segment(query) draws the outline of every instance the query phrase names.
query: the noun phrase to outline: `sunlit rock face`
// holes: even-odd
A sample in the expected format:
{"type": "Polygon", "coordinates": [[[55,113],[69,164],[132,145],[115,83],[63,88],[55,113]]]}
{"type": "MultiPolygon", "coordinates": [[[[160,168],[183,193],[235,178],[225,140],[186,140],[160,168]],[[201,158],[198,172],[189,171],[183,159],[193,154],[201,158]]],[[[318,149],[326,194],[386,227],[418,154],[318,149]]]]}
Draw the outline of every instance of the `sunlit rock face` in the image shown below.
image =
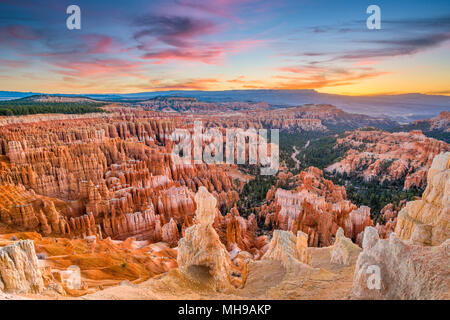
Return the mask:
{"type": "MultiPolygon", "coordinates": [[[[450,204],[450,153],[446,152],[435,157],[429,170],[427,178],[427,187],[421,199],[407,203],[405,207],[399,212],[395,232],[391,232],[386,239],[380,239],[377,230],[369,227],[365,229],[363,240],[363,251],[358,258],[353,285],[353,293],[356,298],[371,299],[450,299],[450,280],[449,276],[450,254],[450,230],[449,226],[450,204]]],[[[385,214],[391,215],[387,208],[385,214]]]]}
{"type": "Polygon", "coordinates": [[[38,195],[32,190],[28,190],[22,185],[16,186],[12,184],[5,185],[0,185],[0,222],[1,222],[13,228],[17,228],[39,232],[43,235],[56,235],[70,237],[82,237],[96,235],[101,238],[102,234],[100,226],[95,224],[95,219],[92,213],[86,214],[76,217],[68,217],[60,212],[68,213],[70,211],[64,208],[65,203],[59,199],[46,197],[38,195]],[[55,207],[59,206],[60,211],[55,207]]]}
{"type": "Polygon", "coordinates": [[[44,288],[44,284],[35,251],[33,241],[29,240],[21,240],[17,242],[4,247],[0,247],[0,291],[18,293],[40,293],[44,288]]]}
{"type": "Polygon", "coordinates": [[[307,235],[303,233],[299,232],[297,238],[291,231],[275,230],[267,251],[262,258],[264,260],[275,260],[280,261],[283,266],[288,270],[294,271],[292,269],[299,266],[301,264],[307,264],[310,262],[311,258],[307,250],[307,235]]]}
{"type": "Polygon", "coordinates": [[[172,132],[190,125],[179,116],[171,116],[134,109],[116,108],[113,113],[103,114],[100,122],[98,114],[77,116],[59,115],[40,115],[10,119],[0,123],[0,189],[4,191],[0,197],[8,199],[3,207],[0,203],[0,221],[13,228],[20,228],[47,236],[59,236],[73,238],[82,238],[92,235],[102,238],[110,237],[117,240],[133,237],[139,240],[161,241],[162,237],[175,246],[179,237],[174,228],[174,223],[181,230],[187,221],[191,221],[195,212],[194,194],[202,185],[218,199],[220,206],[231,208],[239,197],[233,178],[218,166],[203,164],[192,164],[182,165],[175,163],[171,153],[173,145],[172,132]],[[164,228],[173,218],[173,222],[164,228]]]}
{"type": "Polygon", "coordinates": [[[409,189],[413,187],[422,188],[426,187],[427,177],[427,170],[431,165],[434,157],[443,152],[450,151],[450,145],[446,142],[427,137],[420,131],[391,133],[377,130],[373,131],[356,130],[352,132],[347,132],[345,137],[337,140],[337,148],[346,146],[350,148],[343,160],[329,166],[325,170],[331,173],[335,172],[348,174],[355,173],[361,176],[368,181],[376,179],[383,181],[385,180],[390,181],[404,180],[404,189],[409,189]]]}
{"type": "Polygon", "coordinates": [[[356,299],[450,299],[450,280],[449,276],[450,254],[450,239],[436,247],[418,245],[400,240],[395,233],[391,233],[389,239],[380,239],[375,228],[367,227],[364,234],[363,249],[357,260],[353,283],[352,293],[356,299]]]}
{"type": "Polygon", "coordinates": [[[357,245],[352,242],[349,238],[345,237],[344,233],[342,228],[339,228],[336,237],[334,244],[331,247],[331,257],[330,262],[341,265],[349,265],[351,261],[350,261],[352,254],[360,253],[361,248],[357,245]]]}
{"type": "Polygon", "coordinates": [[[270,189],[266,198],[275,198],[268,208],[263,208],[262,212],[267,211],[266,221],[272,222],[276,229],[288,230],[293,232],[302,231],[308,235],[308,245],[316,247],[329,246],[333,243],[333,239],[339,227],[342,227],[346,236],[350,238],[355,242],[361,243],[361,237],[357,237],[363,231],[365,226],[369,226],[373,224],[370,218],[370,210],[367,206],[359,208],[350,201],[346,199],[345,187],[334,185],[332,181],[325,179],[322,171],[315,167],[311,167],[294,177],[298,186],[295,190],[290,191],[279,188],[274,192],[270,189]]]}
{"type": "Polygon", "coordinates": [[[439,115],[433,118],[424,120],[418,120],[413,122],[414,124],[421,125],[425,124],[428,126],[427,130],[430,131],[437,130],[445,132],[450,132],[450,112],[448,111],[442,111],[439,115]]]}
{"type": "Polygon", "coordinates": [[[427,187],[422,196],[421,200],[409,202],[406,205],[399,213],[395,230],[400,239],[411,240],[417,244],[432,245],[438,245],[450,238],[450,152],[446,152],[435,157],[431,166],[428,172],[427,181],[427,187]]]}
{"type": "Polygon", "coordinates": [[[229,254],[212,225],[216,215],[217,207],[216,209],[217,200],[209,193],[205,187],[200,187],[195,197],[195,201],[197,205],[196,216],[197,224],[186,229],[184,237],[179,241],[178,252],[178,263],[180,271],[188,278],[193,281],[198,283],[210,285],[220,291],[226,290],[232,288],[230,273],[231,273],[231,259],[229,254]]]}

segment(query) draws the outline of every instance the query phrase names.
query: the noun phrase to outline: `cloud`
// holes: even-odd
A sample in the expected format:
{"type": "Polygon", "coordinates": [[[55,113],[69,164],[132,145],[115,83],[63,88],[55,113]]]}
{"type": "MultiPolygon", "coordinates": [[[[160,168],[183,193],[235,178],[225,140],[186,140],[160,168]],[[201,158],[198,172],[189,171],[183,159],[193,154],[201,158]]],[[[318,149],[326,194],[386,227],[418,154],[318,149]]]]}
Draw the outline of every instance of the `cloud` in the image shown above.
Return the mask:
{"type": "Polygon", "coordinates": [[[192,79],[181,81],[176,81],[174,82],[170,81],[169,83],[165,80],[155,79],[150,82],[151,86],[150,85],[151,89],[164,90],[207,90],[216,85],[219,84],[219,80],[214,78],[201,78],[197,79],[192,79]]]}
{"type": "Polygon", "coordinates": [[[203,48],[195,48],[195,47],[183,50],[181,49],[172,49],[150,52],[145,53],[141,58],[146,59],[154,60],[154,63],[158,64],[165,63],[175,60],[184,61],[199,61],[208,64],[212,64],[219,63],[223,58],[225,54],[223,47],[219,46],[206,46],[203,48]]]}
{"type": "Polygon", "coordinates": [[[425,94],[438,95],[450,95],[450,89],[446,89],[448,90],[439,90],[429,91],[425,92],[425,94]]]}
{"type": "Polygon", "coordinates": [[[185,16],[164,16],[147,15],[141,16],[135,21],[136,25],[144,28],[134,34],[134,38],[138,41],[145,41],[145,37],[150,37],[168,45],[178,47],[185,47],[190,46],[190,42],[197,37],[212,33],[217,30],[216,24],[210,21],[203,19],[197,19],[185,16]]]}
{"type": "Polygon", "coordinates": [[[24,68],[30,65],[31,64],[27,61],[18,60],[14,60],[2,58],[0,58],[0,67],[4,67],[13,69],[17,69],[24,68]]]}
{"type": "Polygon", "coordinates": [[[101,34],[91,34],[82,36],[82,40],[85,48],[87,48],[86,53],[89,54],[97,54],[110,53],[117,49],[118,46],[110,36],[101,34]]]}
{"type": "Polygon", "coordinates": [[[286,67],[283,67],[279,68],[280,71],[293,73],[304,74],[311,74],[324,73],[328,71],[328,69],[323,67],[311,66],[290,66],[286,67]]]}
{"type": "Polygon", "coordinates": [[[407,31],[415,30],[428,31],[435,31],[435,29],[443,30],[447,30],[450,26],[450,15],[448,14],[446,15],[431,17],[407,18],[394,20],[384,19],[382,21],[383,26],[387,25],[389,29],[390,28],[394,28],[399,31],[400,29],[404,29],[407,31]]]}
{"type": "Polygon", "coordinates": [[[373,44],[381,45],[381,48],[360,50],[356,52],[346,53],[339,56],[335,59],[345,59],[349,60],[354,59],[367,59],[385,57],[392,57],[415,54],[440,45],[450,39],[450,32],[448,33],[442,33],[429,35],[425,35],[412,38],[410,37],[385,40],[374,40],[369,42],[373,44]]]}
{"type": "Polygon", "coordinates": [[[280,89],[308,89],[346,85],[353,84],[358,81],[388,74],[390,73],[388,72],[377,71],[369,67],[351,68],[345,68],[322,66],[313,66],[308,65],[304,66],[292,66],[282,67],[277,70],[284,72],[283,74],[274,76],[275,82],[275,88],[280,89]]]}
{"type": "Polygon", "coordinates": [[[13,38],[23,40],[36,40],[41,38],[41,36],[37,31],[30,27],[23,25],[10,25],[5,28],[6,33],[13,38]]]}
{"type": "Polygon", "coordinates": [[[165,49],[147,52],[140,58],[151,60],[156,64],[167,63],[174,60],[183,61],[188,61],[201,62],[207,64],[220,64],[226,56],[228,54],[234,54],[265,43],[263,40],[237,40],[235,41],[229,41],[216,43],[198,42],[189,47],[165,49]]]}
{"type": "Polygon", "coordinates": [[[218,43],[203,41],[199,39],[203,36],[208,35],[218,32],[218,27],[214,22],[204,19],[194,18],[186,16],[165,16],[148,15],[139,17],[134,23],[141,28],[134,35],[134,39],[138,42],[137,49],[145,52],[141,56],[142,59],[151,60],[156,64],[167,63],[174,60],[183,61],[195,61],[210,64],[216,64],[221,62],[225,56],[226,48],[224,43],[218,43]]]}
{"type": "Polygon", "coordinates": [[[52,64],[58,68],[56,72],[65,76],[82,78],[93,77],[120,76],[127,77],[131,76],[136,78],[147,79],[140,73],[143,62],[133,62],[123,59],[113,58],[115,59],[96,59],[80,61],[75,61],[67,64],[65,61],[54,61],[52,64]]]}
{"type": "Polygon", "coordinates": [[[242,23],[242,20],[234,14],[234,10],[241,5],[249,3],[256,2],[255,0],[222,0],[208,1],[186,0],[177,0],[176,3],[181,6],[187,8],[193,9],[210,14],[216,15],[222,17],[231,19],[236,22],[242,23]]]}

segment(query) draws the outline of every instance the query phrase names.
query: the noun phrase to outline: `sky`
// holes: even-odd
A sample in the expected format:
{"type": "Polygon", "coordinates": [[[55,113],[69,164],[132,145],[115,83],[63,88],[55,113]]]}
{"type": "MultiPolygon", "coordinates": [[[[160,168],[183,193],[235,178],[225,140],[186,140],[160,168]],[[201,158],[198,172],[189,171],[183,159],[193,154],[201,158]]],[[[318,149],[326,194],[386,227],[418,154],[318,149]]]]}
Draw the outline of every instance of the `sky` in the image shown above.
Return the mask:
{"type": "Polygon", "coordinates": [[[235,0],[198,1],[188,0],[67,1],[63,0],[32,1],[0,0],[0,90],[55,93],[126,93],[168,90],[292,89],[314,89],[320,92],[350,95],[396,94],[416,92],[420,93],[450,95],[450,0],[421,1],[380,1],[376,0],[366,1],[279,0],[275,1],[235,0]],[[68,6],[76,4],[81,9],[81,30],[69,30],[66,25],[68,6]],[[368,5],[378,5],[381,11],[381,30],[369,30],[366,25],[368,5]]]}

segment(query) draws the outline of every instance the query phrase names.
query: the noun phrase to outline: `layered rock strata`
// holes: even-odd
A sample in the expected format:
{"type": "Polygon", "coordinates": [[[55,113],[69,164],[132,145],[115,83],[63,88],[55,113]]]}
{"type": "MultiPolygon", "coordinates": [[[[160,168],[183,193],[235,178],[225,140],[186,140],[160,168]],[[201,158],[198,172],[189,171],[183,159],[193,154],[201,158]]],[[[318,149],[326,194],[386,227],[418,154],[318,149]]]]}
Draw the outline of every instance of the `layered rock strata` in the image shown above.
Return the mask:
{"type": "Polygon", "coordinates": [[[264,260],[273,260],[280,261],[283,266],[289,271],[293,271],[292,269],[297,267],[301,264],[306,264],[310,262],[311,258],[307,251],[307,238],[306,234],[299,232],[297,238],[291,231],[274,230],[272,240],[271,240],[267,251],[262,258],[264,260]]]}
{"type": "Polygon", "coordinates": [[[40,293],[44,288],[44,284],[34,246],[33,241],[29,240],[21,240],[10,245],[0,248],[0,291],[18,293],[40,293]]]}
{"type": "Polygon", "coordinates": [[[414,201],[406,203],[406,207],[401,210],[398,215],[395,231],[400,239],[411,240],[418,244],[427,245],[438,245],[450,238],[450,152],[446,152],[435,157],[428,173],[427,180],[427,187],[422,196],[421,200],[414,201]]]}
{"type": "Polygon", "coordinates": [[[361,251],[360,247],[352,242],[349,238],[345,237],[344,233],[342,228],[339,228],[336,234],[336,238],[334,243],[331,247],[330,255],[331,255],[330,262],[341,265],[348,265],[351,263],[351,259],[352,255],[357,254],[361,251]]]}
{"type": "Polygon", "coordinates": [[[431,138],[426,137],[421,131],[417,131],[390,133],[385,131],[373,130],[369,131],[363,130],[357,130],[350,132],[346,132],[345,137],[338,139],[335,148],[349,147],[344,159],[327,167],[325,170],[331,173],[335,172],[358,175],[368,181],[376,179],[382,182],[386,180],[392,182],[401,181],[405,190],[413,188],[425,188],[427,180],[427,172],[431,165],[434,157],[443,152],[450,151],[450,145],[446,142],[431,138]]]}
{"type": "Polygon", "coordinates": [[[380,239],[375,228],[367,227],[364,234],[363,249],[357,260],[352,291],[355,298],[362,299],[450,299],[450,254],[450,239],[436,247],[417,245],[400,240],[395,233],[391,233],[388,239],[380,239]]]}
{"type": "Polygon", "coordinates": [[[343,228],[345,235],[354,241],[360,243],[361,239],[360,235],[365,226],[373,226],[370,216],[370,209],[363,206],[359,208],[346,198],[345,187],[334,185],[332,181],[324,179],[322,171],[315,167],[311,167],[294,177],[297,186],[296,190],[285,190],[281,188],[274,190],[269,190],[266,199],[273,197],[273,201],[261,209],[261,213],[266,215],[266,225],[272,224],[274,228],[295,232],[302,231],[308,235],[308,245],[316,247],[330,246],[333,238],[339,227],[343,228]]]}

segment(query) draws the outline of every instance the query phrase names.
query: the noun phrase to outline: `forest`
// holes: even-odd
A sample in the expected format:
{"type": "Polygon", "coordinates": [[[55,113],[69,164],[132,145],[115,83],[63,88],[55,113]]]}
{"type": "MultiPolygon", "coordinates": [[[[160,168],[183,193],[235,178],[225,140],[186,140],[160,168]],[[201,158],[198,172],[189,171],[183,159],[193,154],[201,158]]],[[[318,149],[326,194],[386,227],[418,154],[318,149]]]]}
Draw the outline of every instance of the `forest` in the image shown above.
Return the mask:
{"type": "Polygon", "coordinates": [[[311,166],[317,167],[323,169],[331,164],[340,160],[350,148],[346,146],[342,146],[335,148],[337,138],[341,136],[336,133],[326,133],[308,132],[294,133],[280,132],[280,162],[284,162],[289,170],[294,174],[297,174],[301,171],[311,166]],[[294,151],[294,145],[299,152],[296,157],[300,162],[299,168],[295,169],[295,163],[291,156],[294,151]]]}
{"type": "Polygon", "coordinates": [[[0,116],[6,116],[25,115],[51,113],[74,114],[80,114],[98,112],[107,112],[101,108],[106,103],[97,102],[93,103],[81,102],[44,102],[28,101],[20,99],[19,100],[7,101],[0,101],[0,116]]]}
{"type": "Polygon", "coordinates": [[[411,201],[420,196],[425,191],[414,187],[408,190],[403,190],[404,183],[404,179],[400,179],[392,181],[387,180],[381,181],[378,179],[374,179],[366,182],[363,177],[355,172],[349,174],[343,173],[344,174],[336,173],[332,175],[327,175],[327,178],[331,180],[336,184],[345,186],[347,197],[350,200],[355,204],[359,206],[365,205],[371,208],[371,217],[374,222],[382,224],[385,222],[380,214],[381,209],[386,205],[391,203],[398,207],[401,200],[411,201]]]}

